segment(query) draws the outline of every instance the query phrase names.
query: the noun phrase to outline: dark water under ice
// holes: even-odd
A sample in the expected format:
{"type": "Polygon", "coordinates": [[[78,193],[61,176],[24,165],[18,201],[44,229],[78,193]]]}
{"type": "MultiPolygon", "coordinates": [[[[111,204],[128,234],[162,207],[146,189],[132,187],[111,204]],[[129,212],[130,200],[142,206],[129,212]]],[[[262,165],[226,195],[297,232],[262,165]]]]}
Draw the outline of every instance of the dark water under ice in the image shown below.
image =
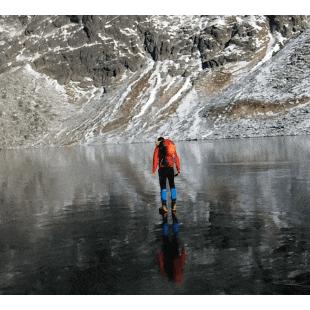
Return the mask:
{"type": "Polygon", "coordinates": [[[153,144],[89,146],[82,147],[0,151],[0,294],[310,294],[310,137],[270,138],[205,142],[181,142],[176,144],[181,157],[182,173],[177,177],[179,234],[174,236],[171,227],[168,239],[162,236],[158,179],[150,174],[153,144]]]}

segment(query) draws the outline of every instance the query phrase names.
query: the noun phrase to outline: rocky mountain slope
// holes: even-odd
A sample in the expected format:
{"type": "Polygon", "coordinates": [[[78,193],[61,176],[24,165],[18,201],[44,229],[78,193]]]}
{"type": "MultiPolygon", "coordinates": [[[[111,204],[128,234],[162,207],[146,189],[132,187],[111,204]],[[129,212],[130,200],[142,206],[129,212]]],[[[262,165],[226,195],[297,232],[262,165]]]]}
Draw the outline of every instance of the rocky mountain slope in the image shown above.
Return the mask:
{"type": "Polygon", "coordinates": [[[0,82],[1,86],[0,103],[0,147],[9,147],[47,144],[66,145],[77,143],[131,142],[152,141],[158,135],[170,136],[176,139],[197,139],[309,133],[308,111],[308,86],[310,81],[309,60],[309,23],[308,16],[0,16],[0,82]]]}

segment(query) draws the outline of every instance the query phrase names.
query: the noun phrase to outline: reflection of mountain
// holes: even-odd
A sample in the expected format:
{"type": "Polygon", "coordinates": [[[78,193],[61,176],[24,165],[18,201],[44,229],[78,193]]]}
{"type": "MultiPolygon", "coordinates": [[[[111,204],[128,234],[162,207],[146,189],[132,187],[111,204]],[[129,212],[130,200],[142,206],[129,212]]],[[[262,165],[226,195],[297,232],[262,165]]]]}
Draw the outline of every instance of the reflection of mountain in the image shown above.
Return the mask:
{"type": "Polygon", "coordinates": [[[194,281],[201,281],[201,286],[196,292],[203,294],[215,292],[241,294],[248,292],[255,294],[263,292],[267,294],[273,291],[289,293],[295,292],[306,293],[306,287],[295,285],[299,280],[292,280],[295,274],[307,275],[307,258],[310,253],[310,247],[305,244],[310,232],[304,222],[305,218],[309,219],[309,213],[306,209],[309,201],[309,171],[306,169],[309,155],[307,138],[271,138],[240,141],[223,141],[203,143],[185,143],[179,147],[182,158],[184,180],[190,180],[181,190],[183,203],[186,207],[182,216],[183,223],[193,235],[186,240],[192,247],[189,259],[196,267],[190,272],[204,274],[204,277],[196,277],[194,281]],[[187,190],[193,195],[183,195],[187,190]],[[209,281],[221,277],[221,281],[209,281]],[[253,284],[245,289],[249,282],[253,284]],[[192,165],[193,161],[200,165],[192,165]],[[223,280],[227,285],[223,286],[223,280]]]}
{"type": "Polygon", "coordinates": [[[309,132],[308,112],[309,90],[309,22],[307,16],[120,16],[0,16],[0,82],[2,86],[0,108],[0,148],[21,145],[48,144],[64,145],[85,142],[115,142],[152,141],[156,136],[168,133],[179,139],[215,138],[243,136],[304,134],[309,132]]]}
{"type": "MultiPolygon", "coordinates": [[[[0,179],[0,222],[0,291],[41,291],[58,288],[68,292],[71,278],[76,283],[79,276],[93,285],[93,291],[132,292],[132,286],[138,292],[150,293],[156,286],[156,292],[174,292],[172,287],[164,287],[155,265],[153,251],[159,246],[155,236],[160,235],[158,208],[160,204],[158,179],[150,175],[153,144],[125,144],[96,147],[80,147],[56,149],[14,150],[1,152],[0,179]],[[96,274],[97,270],[102,277],[92,281],[86,274],[96,274]],[[34,285],[21,287],[26,282],[34,285]],[[96,291],[96,281],[101,282],[96,291]]],[[[180,292],[190,292],[195,287],[195,292],[201,293],[246,292],[262,292],[268,289],[279,292],[282,288],[273,286],[272,282],[289,281],[296,283],[304,276],[310,251],[307,241],[310,233],[308,226],[310,214],[307,204],[309,197],[308,143],[306,138],[292,137],[234,141],[230,140],[201,143],[196,142],[176,143],[181,159],[181,175],[176,178],[178,193],[178,215],[180,222],[180,232],[187,254],[184,282],[180,292]],[[201,286],[193,286],[198,281],[201,286]]]]}

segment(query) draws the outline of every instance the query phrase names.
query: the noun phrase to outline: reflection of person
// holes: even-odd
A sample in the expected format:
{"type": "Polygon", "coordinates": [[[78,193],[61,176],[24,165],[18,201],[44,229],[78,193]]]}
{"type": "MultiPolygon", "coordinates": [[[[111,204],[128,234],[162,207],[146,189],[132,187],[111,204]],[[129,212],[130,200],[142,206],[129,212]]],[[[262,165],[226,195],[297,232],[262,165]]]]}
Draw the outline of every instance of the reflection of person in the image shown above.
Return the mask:
{"type": "Polygon", "coordinates": [[[177,194],[174,181],[174,165],[175,163],[178,174],[180,173],[180,160],[178,155],[176,151],[176,147],[173,141],[169,139],[164,139],[162,136],[155,141],[156,146],[154,150],[152,171],[154,176],[156,171],[157,167],[159,167],[158,172],[159,176],[159,180],[161,191],[161,196],[162,206],[160,212],[164,215],[168,213],[167,204],[167,197],[166,182],[168,178],[172,203],[171,208],[173,213],[176,213],[176,204],[177,194]]]}
{"type": "Polygon", "coordinates": [[[186,258],[186,254],[184,246],[180,250],[178,238],[175,236],[173,236],[172,240],[169,240],[168,236],[163,236],[163,242],[162,247],[158,254],[158,261],[161,274],[174,282],[179,283],[179,284],[183,282],[184,274],[184,269],[186,258]]]}

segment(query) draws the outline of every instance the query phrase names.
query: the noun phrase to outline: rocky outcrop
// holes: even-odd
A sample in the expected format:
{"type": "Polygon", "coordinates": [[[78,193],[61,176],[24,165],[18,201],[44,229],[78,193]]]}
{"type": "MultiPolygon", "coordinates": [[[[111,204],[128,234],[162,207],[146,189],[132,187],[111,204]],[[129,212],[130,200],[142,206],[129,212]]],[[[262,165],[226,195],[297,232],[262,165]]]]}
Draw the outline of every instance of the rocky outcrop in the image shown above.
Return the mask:
{"type": "MultiPolygon", "coordinates": [[[[215,125],[214,118],[236,109],[230,109],[241,89],[253,89],[260,94],[258,87],[276,96],[281,92],[295,96],[300,90],[295,87],[300,75],[307,81],[302,71],[306,65],[307,51],[296,48],[296,53],[291,53],[284,70],[279,69],[277,78],[272,70],[263,78],[269,81],[263,85],[253,77],[267,60],[280,54],[292,40],[296,40],[308,27],[308,16],[87,16],[69,15],[65,16],[0,16],[0,77],[6,94],[14,92],[20,96],[2,96],[1,107],[3,132],[1,144],[8,146],[39,142],[50,144],[70,144],[98,139],[102,141],[147,141],[155,135],[169,131],[183,139],[217,137],[221,134],[212,134],[215,125]],[[15,74],[17,79],[13,90],[5,81],[14,81],[15,74]],[[33,89],[37,90],[32,93],[19,91],[33,89]],[[17,126],[10,126],[15,116],[17,126]],[[278,92],[270,92],[271,85],[278,92]],[[26,114],[27,105],[32,108],[26,114]],[[274,84],[270,78],[278,81],[274,84]],[[19,104],[21,97],[24,104],[19,104]],[[43,88],[49,89],[45,94],[43,88]],[[23,113],[28,116],[23,119],[23,113]]],[[[276,97],[270,101],[278,102],[276,97]]]]}
{"type": "Polygon", "coordinates": [[[306,17],[296,16],[240,17],[236,16],[216,17],[209,16],[195,17],[195,23],[183,23],[191,17],[181,17],[120,16],[21,16],[10,18],[2,17],[2,25],[22,30],[14,36],[11,47],[1,58],[1,67],[3,71],[6,64],[19,65],[23,62],[31,63],[37,71],[44,73],[64,84],[73,81],[82,83],[85,78],[93,80],[93,84],[97,86],[105,86],[111,83],[112,79],[128,70],[135,72],[142,67],[149,55],[154,61],[172,60],[176,62],[184,55],[194,57],[199,52],[201,64],[203,69],[221,66],[228,62],[248,61],[266,44],[269,27],[272,33],[278,32],[286,39],[303,30],[307,25],[306,17]]]}
{"type": "Polygon", "coordinates": [[[274,16],[267,16],[269,22],[269,26],[272,33],[277,32],[281,34],[281,35],[285,37],[289,37],[307,28],[308,24],[307,16],[276,16],[272,15],[274,16]]]}

